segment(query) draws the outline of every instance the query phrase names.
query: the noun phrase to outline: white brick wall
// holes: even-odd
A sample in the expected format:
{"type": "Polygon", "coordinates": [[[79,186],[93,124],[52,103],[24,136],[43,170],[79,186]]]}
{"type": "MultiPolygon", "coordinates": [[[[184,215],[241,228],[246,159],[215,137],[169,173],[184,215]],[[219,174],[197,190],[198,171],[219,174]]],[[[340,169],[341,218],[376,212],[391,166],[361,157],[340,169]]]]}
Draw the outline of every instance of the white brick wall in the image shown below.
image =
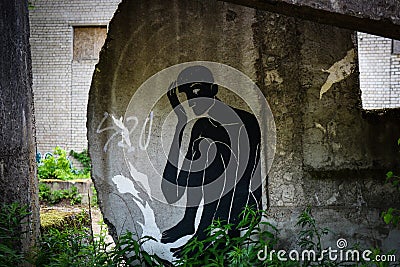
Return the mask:
{"type": "Polygon", "coordinates": [[[392,40],[383,37],[362,33],[358,33],[358,48],[359,58],[360,80],[360,85],[362,93],[362,101],[364,109],[375,109],[400,107],[400,55],[392,55],[392,40]]]}
{"type": "Polygon", "coordinates": [[[91,79],[96,61],[90,60],[78,62],[73,62],[73,26],[109,25],[108,24],[121,0],[33,0],[34,9],[30,13],[32,64],[34,98],[38,151],[43,152],[51,151],[56,145],[68,150],[73,149],[79,151],[87,147],[86,128],[86,109],[91,79]]]}

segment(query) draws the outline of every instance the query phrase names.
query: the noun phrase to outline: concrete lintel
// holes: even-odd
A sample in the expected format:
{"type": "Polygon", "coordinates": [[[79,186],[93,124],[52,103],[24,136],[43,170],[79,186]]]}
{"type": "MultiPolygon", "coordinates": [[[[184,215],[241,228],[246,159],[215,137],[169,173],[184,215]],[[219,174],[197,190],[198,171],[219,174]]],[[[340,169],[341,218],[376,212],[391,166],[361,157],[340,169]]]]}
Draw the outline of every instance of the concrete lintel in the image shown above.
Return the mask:
{"type": "Polygon", "coordinates": [[[364,32],[394,39],[400,40],[400,5],[398,0],[381,0],[377,1],[365,0],[221,0],[225,2],[229,2],[250,7],[296,17],[324,24],[327,24],[357,31],[364,32]]]}

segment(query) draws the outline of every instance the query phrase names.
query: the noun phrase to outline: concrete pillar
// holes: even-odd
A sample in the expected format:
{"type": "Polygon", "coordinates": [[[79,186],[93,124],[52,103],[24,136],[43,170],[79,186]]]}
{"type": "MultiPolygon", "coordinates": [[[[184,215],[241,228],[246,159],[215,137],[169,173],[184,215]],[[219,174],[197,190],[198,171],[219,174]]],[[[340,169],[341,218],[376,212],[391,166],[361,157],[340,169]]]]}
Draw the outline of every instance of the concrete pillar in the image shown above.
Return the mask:
{"type": "MultiPolygon", "coordinates": [[[[35,154],[36,150],[34,137],[35,133],[34,124],[31,63],[29,40],[28,5],[28,1],[2,0],[0,4],[0,116],[1,120],[0,127],[0,202],[7,204],[17,202],[22,205],[26,205],[32,214],[27,217],[22,227],[22,231],[26,233],[22,241],[22,250],[26,251],[35,244],[39,235],[39,219],[38,184],[36,176],[36,169],[35,154]]],[[[21,248],[19,244],[17,248],[21,248]]]]}

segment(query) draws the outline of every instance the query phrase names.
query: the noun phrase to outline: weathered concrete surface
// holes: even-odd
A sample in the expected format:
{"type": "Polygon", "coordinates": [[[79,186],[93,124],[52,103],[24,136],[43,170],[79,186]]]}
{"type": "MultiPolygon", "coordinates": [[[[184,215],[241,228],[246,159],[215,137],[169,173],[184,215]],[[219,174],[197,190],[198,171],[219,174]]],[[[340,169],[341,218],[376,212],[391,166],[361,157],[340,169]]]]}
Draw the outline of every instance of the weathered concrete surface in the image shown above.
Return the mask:
{"type": "Polygon", "coordinates": [[[0,121],[0,203],[10,203],[17,202],[23,205],[27,205],[32,213],[22,230],[27,231],[27,235],[23,243],[23,249],[27,250],[29,246],[34,245],[39,233],[39,216],[38,193],[36,173],[34,128],[33,105],[30,50],[29,41],[28,6],[28,1],[9,0],[0,2],[0,121]]]}
{"type": "Polygon", "coordinates": [[[82,196],[81,203],[82,204],[86,205],[91,203],[92,202],[93,192],[92,187],[92,183],[91,179],[83,179],[71,180],[65,181],[57,179],[41,179],[40,183],[43,183],[49,186],[52,191],[55,190],[63,190],[68,189],[69,191],[72,187],[76,187],[79,194],[82,196]]]}
{"type": "MultiPolygon", "coordinates": [[[[117,143],[121,140],[120,136],[111,140],[105,153],[104,147],[114,132],[110,131],[99,133],[98,128],[106,112],[119,118],[125,114],[130,100],[140,85],[157,72],[175,64],[197,60],[206,60],[224,63],[241,70],[253,80],[256,80],[256,71],[254,63],[258,53],[254,46],[252,28],[255,10],[214,1],[123,1],[110,25],[109,34],[96,71],[89,96],[88,115],[88,128],[89,150],[93,163],[92,175],[98,194],[105,221],[112,225],[114,237],[124,229],[128,229],[141,235],[143,232],[137,222],[143,223],[146,219],[129,194],[121,194],[111,178],[121,175],[128,178],[130,174],[125,157],[117,143]]],[[[154,161],[155,168],[162,173],[166,160],[162,150],[156,149],[161,137],[165,140],[171,139],[175,130],[173,125],[167,126],[166,133],[156,122],[165,120],[171,109],[165,94],[170,82],[175,80],[176,76],[163,85],[163,95],[153,109],[155,124],[153,128],[148,154],[154,161]]],[[[174,225],[183,216],[184,208],[174,207],[160,201],[152,200],[142,194],[154,212],[156,225],[163,231],[174,225]]],[[[149,185],[153,191],[160,190],[160,181],[142,164],[143,158],[138,154],[133,162],[138,171],[147,174],[149,178],[149,185]]],[[[227,94],[221,90],[217,95],[229,103],[240,103],[233,94],[227,94]]],[[[100,129],[113,126],[112,121],[109,117],[100,129]]],[[[139,129],[134,131],[133,138],[139,135],[143,121],[139,120],[139,129]]],[[[158,237],[154,231],[148,234],[158,237]]],[[[147,98],[155,92],[148,92],[147,98]]],[[[170,146],[166,145],[167,154],[170,146]]],[[[187,140],[189,132],[185,134],[187,140]]],[[[135,114],[136,117],[144,114],[135,114]]]]}
{"type": "Polygon", "coordinates": [[[396,0],[383,0],[379,1],[361,0],[300,0],[302,1],[294,0],[221,0],[224,1],[259,9],[282,14],[321,23],[373,34],[395,39],[400,39],[400,3],[396,0]]]}
{"type": "MultiPolygon", "coordinates": [[[[399,249],[400,245],[392,240],[395,233],[381,221],[380,213],[388,207],[400,207],[399,193],[385,183],[385,172],[393,168],[399,156],[396,147],[397,136],[400,131],[400,119],[398,110],[381,114],[363,112],[361,108],[355,45],[352,31],[216,1],[160,1],[123,1],[111,23],[108,37],[92,83],[88,111],[88,129],[89,151],[93,161],[93,176],[105,220],[114,228],[114,236],[121,229],[136,229],[134,221],[143,222],[143,218],[128,195],[119,193],[111,180],[114,175],[129,176],[129,171],[117,144],[121,139],[112,140],[106,153],[103,148],[114,132],[99,134],[98,127],[103,120],[105,111],[120,116],[124,114],[131,96],[145,80],[162,69],[178,63],[195,60],[209,60],[231,65],[246,74],[257,83],[268,101],[273,113],[277,129],[277,142],[275,158],[270,172],[268,188],[270,203],[270,220],[277,223],[282,232],[282,244],[285,248],[294,247],[299,229],[295,227],[296,218],[302,209],[308,205],[312,206],[318,222],[334,231],[327,239],[325,245],[335,247],[338,237],[347,238],[349,245],[358,242],[367,247],[375,244],[399,249]],[[323,87],[329,81],[330,87],[323,87]]],[[[157,224],[164,229],[178,217],[178,212],[170,212],[167,217],[156,216],[157,224]]],[[[163,134],[157,125],[151,138],[159,139],[163,134]]],[[[155,158],[162,158],[160,151],[149,151],[155,158]]],[[[155,205],[157,210],[170,209],[161,203],[155,205]]],[[[156,112],[169,113],[170,109],[166,106],[156,112]]],[[[113,122],[109,120],[102,127],[111,127],[113,122]]],[[[134,164],[142,164],[139,157],[134,164]]],[[[159,159],[158,166],[165,164],[159,159]]]]}

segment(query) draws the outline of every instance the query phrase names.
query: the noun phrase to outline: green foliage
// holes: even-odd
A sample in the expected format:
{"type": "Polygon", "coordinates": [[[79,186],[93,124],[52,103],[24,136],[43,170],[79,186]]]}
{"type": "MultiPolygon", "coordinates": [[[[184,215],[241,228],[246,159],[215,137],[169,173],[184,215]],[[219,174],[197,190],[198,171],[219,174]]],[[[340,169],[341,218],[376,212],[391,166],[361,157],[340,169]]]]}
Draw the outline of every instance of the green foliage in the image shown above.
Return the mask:
{"type": "Polygon", "coordinates": [[[32,1],[28,1],[28,10],[33,10],[34,9],[34,5],[33,5],[32,1]]]}
{"type": "Polygon", "coordinates": [[[72,150],[70,152],[70,156],[71,156],[78,160],[82,165],[84,169],[79,171],[79,173],[87,175],[90,175],[91,167],[91,160],[89,156],[88,152],[85,148],[83,151],[79,153],[72,150]]]}
{"type": "MultiPolygon", "coordinates": [[[[330,262],[326,259],[316,262],[280,261],[274,253],[272,258],[267,257],[261,261],[258,257],[258,252],[267,248],[269,252],[276,246],[278,230],[270,224],[261,220],[265,215],[264,210],[259,212],[246,208],[241,217],[238,228],[243,229],[242,235],[238,237],[230,237],[227,231],[234,230],[233,225],[224,223],[216,220],[208,230],[207,238],[201,241],[193,239],[183,248],[181,254],[182,258],[173,264],[167,264],[156,255],[152,255],[142,249],[143,244],[150,240],[155,240],[151,237],[144,237],[139,239],[136,235],[128,232],[120,236],[114,247],[105,240],[107,232],[103,231],[93,239],[89,238],[88,229],[71,229],[64,231],[54,230],[43,236],[41,250],[37,255],[35,265],[40,266],[55,266],[59,267],[74,266],[178,266],[233,266],[237,267],[256,266],[295,267],[318,266],[341,266],[384,267],[389,266],[389,262],[361,262],[357,264],[330,262]]],[[[319,227],[312,215],[309,207],[299,215],[297,224],[302,229],[299,234],[299,245],[304,249],[311,249],[317,252],[321,252],[323,248],[320,238],[328,233],[327,229],[319,227]]],[[[372,255],[383,255],[380,250],[374,249],[372,255]]]]}
{"type": "Polygon", "coordinates": [[[28,208],[17,203],[13,203],[9,205],[2,203],[0,206],[0,266],[17,266],[25,262],[25,258],[23,254],[19,249],[21,246],[22,235],[24,234],[21,227],[25,224],[23,221],[25,217],[29,215],[28,208]]]}
{"type": "Polygon", "coordinates": [[[37,266],[62,267],[74,266],[79,267],[106,266],[112,267],[117,266],[163,266],[162,261],[158,256],[149,254],[142,249],[143,243],[153,238],[149,237],[145,237],[138,240],[132,233],[126,233],[120,236],[115,245],[106,242],[106,231],[102,231],[92,239],[90,236],[88,228],[78,228],[69,228],[62,230],[56,229],[52,229],[47,233],[43,235],[39,248],[32,262],[37,266]],[[125,257],[129,254],[129,258],[125,257]]]}
{"type": "Polygon", "coordinates": [[[85,172],[84,170],[80,171],[71,167],[71,163],[68,158],[66,151],[58,147],[54,148],[54,156],[50,155],[40,161],[38,165],[38,175],[39,179],[52,179],[69,180],[86,178],[90,178],[90,171],[85,172]]]}
{"type": "MultiPolygon", "coordinates": [[[[382,212],[382,217],[386,224],[391,224],[395,226],[399,226],[400,224],[400,210],[395,208],[390,208],[386,211],[382,212]]],[[[386,175],[386,182],[388,182],[389,183],[399,191],[400,191],[400,176],[396,175],[391,171],[388,171],[386,175]]],[[[397,143],[400,147],[400,137],[397,142],[397,143]]]]}
{"type": "Polygon", "coordinates": [[[42,234],[40,245],[33,260],[34,265],[39,266],[63,266],[60,263],[79,254],[81,255],[84,251],[83,248],[88,242],[89,231],[88,228],[65,228],[62,230],[55,228],[49,228],[46,233],[42,234]]]}
{"type": "Polygon", "coordinates": [[[77,187],[73,186],[72,185],[70,189],[54,190],[52,191],[48,185],[44,183],[39,183],[39,200],[51,204],[56,204],[60,202],[64,199],[70,200],[70,204],[72,205],[81,203],[82,197],[79,193],[77,187]]]}
{"type": "MultiPolygon", "coordinates": [[[[375,261],[373,260],[369,262],[364,261],[366,260],[361,259],[361,262],[352,266],[357,267],[388,267],[393,266],[391,267],[398,266],[400,265],[395,263],[396,262],[386,261],[375,261]]],[[[389,253],[385,254],[381,249],[377,248],[373,248],[374,249],[371,249],[372,253],[370,256],[371,259],[375,259],[375,258],[378,254],[379,256],[384,255],[386,256],[391,255],[395,255],[395,251],[390,251],[389,253]]]]}
{"type": "Polygon", "coordinates": [[[390,183],[399,190],[400,190],[400,176],[396,175],[391,171],[389,171],[388,173],[387,171],[386,178],[386,182],[389,182],[390,183]]]}
{"type": "MultiPolygon", "coordinates": [[[[144,243],[154,239],[148,236],[140,238],[134,234],[127,232],[121,235],[114,245],[106,241],[106,231],[102,229],[99,235],[93,235],[87,226],[91,224],[86,216],[77,215],[74,219],[76,223],[70,223],[48,228],[42,232],[41,240],[29,258],[14,249],[16,244],[20,244],[22,235],[21,224],[24,218],[29,214],[26,208],[16,204],[6,205],[2,204],[0,208],[0,266],[20,266],[28,261],[35,266],[58,267],[128,266],[233,266],[237,267],[256,266],[292,267],[321,266],[339,266],[380,267],[393,266],[388,262],[360,262],[355,264],[335,262],[330,262],[324,259],[317,262],[304,262],[282,261],[275,255],[259,260],[259,251],[267,248],[269,252],[276,247],[278,230],[271,224],[264,221],[265,211],[256,211],[246,208],[241,215],[241,220],[236,228],[242,230],[242,236],[233,237],[227,233],[235,229],[233,225],[216,221],[209,227],[206,239],[201,241],[193,239],[183,247],[180,260],[173,264],[167,263],[157,256],[143,250],[144,243]]],[[[319,227],[309,208],[307,208],[299,215],[297,225],[302,228],[298,236],[300,248],[321,252],[323,248],[321,237],[328,233],[328,229],[319,227]]],[[[384,255],[380,249],[373,249],[371,259],[376,255],[384,255]]]]}
{"type": "Polygon", "coordinates": [[[98,199],[97,192],[94,186],[92,184],[91,188],[92,192],[92,198],[90,200],[90,205],[93,207],[97,207],[98,205],[98,199]]]}
{"type": "Polygon", "coordinates": [[[399,225],[400,219],[400,210],[394,208],[390,208],[386,211],[382,212],[382,216],[386,224],[388,224],[399,225]]]}
{"type": "MultiPolygon", "coordinates": [[[[322,228],[318,226],[315,219],[312,215],[311,208],[307,206],[299,216],[297,221],[296,226],[300,226],[302,230],[299,233],[299,238],[298,245],[304,250],[311,250],[315,251],[317,255],[321,255],[321,254],[324,249],[322,242],[322,237],[330,232],[328,228],[322,228]]],[[[325,258],[317,262],[316,261],[317,266],[336,266],[335,264],[330,262],[325,258]]],[[[304,264],[308,265],[312,262],[308,261],[305,261],[304,264]]]]}
{"type": "Polygon", "coordinates": [[[79,213],[72,211],[50,210],[45,212],[41,212],[40,216],[41,224],[40,229],[42,234],[46,234],[52,230],[57,230],[61,231],[65,229],[82,229],[91,225],[90,217],[89,213],[85,210],[80,211],[79,213]]]}
{"type": "Polygon", "coordinates": [[[277,242],[277,229],[269,223],[261,220],[265,215],[264,211],[255,211],[249,208],[245,208],[241,215],[241,220],[235,229],[234,225],[225,223],[217,220],[207,229],[207,237],[203,240],[192,239],[182,250],[181,257],[178,262],[178,266],[269,266],[273,265],[268,257],[262,263],[258,258],[258,252],[266,248],[271,249],[277,242]],[[233,230],[242,230],[242,235],[237,237],[230,237],[229,232],[233,230]]]}

